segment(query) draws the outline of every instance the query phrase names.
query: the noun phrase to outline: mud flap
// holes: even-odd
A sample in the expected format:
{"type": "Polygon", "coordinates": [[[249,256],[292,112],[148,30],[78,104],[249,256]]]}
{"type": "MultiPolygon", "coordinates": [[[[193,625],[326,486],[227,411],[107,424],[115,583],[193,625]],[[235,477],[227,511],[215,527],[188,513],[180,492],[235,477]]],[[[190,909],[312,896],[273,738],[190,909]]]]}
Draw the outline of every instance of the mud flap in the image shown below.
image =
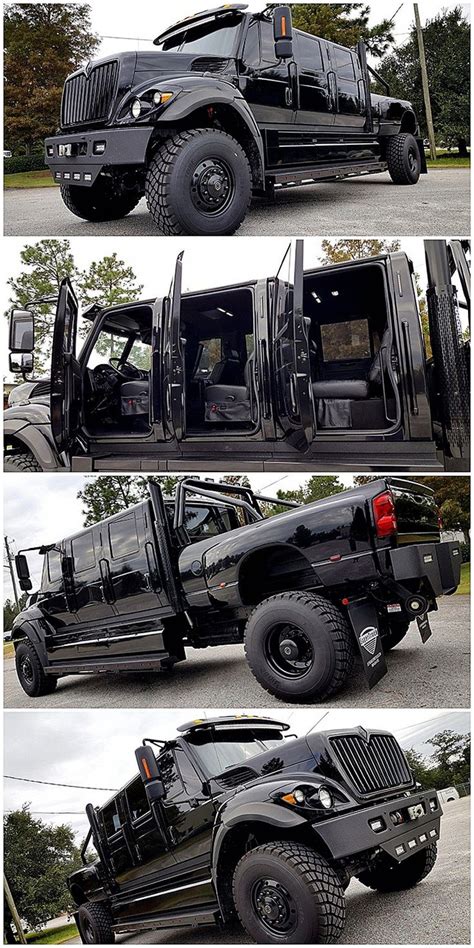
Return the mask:
{"type": "Polygon", "coordinates": [[[418,616],[416,620],[420,634],[423,645],[432,636],[432,631],[428,615],[426,613],[422,616],[418,616]]]}
{"type": "Polygon", "coordinates": [[[362,599],[349,603],[347,610],[349,620],[353,629],[360,652],[369,688],[373,688],[387,672],[387,668],[379,630],[377,613],[373,604],[366,599],[362,599]]]}

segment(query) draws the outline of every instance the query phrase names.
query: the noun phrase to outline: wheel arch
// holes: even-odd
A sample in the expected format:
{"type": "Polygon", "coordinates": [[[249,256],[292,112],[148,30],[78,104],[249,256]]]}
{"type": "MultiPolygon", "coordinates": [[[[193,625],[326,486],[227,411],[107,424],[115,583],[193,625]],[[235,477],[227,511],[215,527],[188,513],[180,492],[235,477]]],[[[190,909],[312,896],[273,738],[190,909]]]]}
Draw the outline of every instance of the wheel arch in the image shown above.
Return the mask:
{"type": "Polygon", "coordinates": [[[418,129],[418,123],[415,114],[412,110],[408,109],[403,112],[400,123],[400,133],[410,133],[416,136],[418,129]]]}
{"type": "Polygon", "coordinates": [[[59,457],[52,442],[39,428],[29,424],[20,427],[6,421],[4,427],[4,450],[6,458],[10,452],[14,454],[27,452],[33,456],[43,471],[52,471],[63,470],[59,457]]]}
{"type": "Polygon", "coordinates": [[[318,577],[306,556],[296,547],[288,543],[269,543],[244,555],[239,564],[237,580],[240,599],[244,605],[255,605],[271,595],[288,590],[298,590],[307,589],[309,585],[318,585],[318,577]],[[280,584],[277,589],[271,585],[278,578],[280,584]]]}

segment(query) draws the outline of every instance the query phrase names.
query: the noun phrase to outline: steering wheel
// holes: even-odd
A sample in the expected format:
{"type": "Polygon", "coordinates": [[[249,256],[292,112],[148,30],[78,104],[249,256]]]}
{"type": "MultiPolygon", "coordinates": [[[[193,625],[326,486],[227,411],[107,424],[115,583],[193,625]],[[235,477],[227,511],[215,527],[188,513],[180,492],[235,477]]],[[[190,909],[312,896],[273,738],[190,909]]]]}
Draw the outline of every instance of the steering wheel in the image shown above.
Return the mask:
{"type": "Polygon", "coordinates": [[[128,379],[141,379],[141,371],[131,363],[126,361],[122,363],[120,361],[120,357],[111,357],[109,361],[111,367],[119,374],[128,379]],[[116,367],[113,363],[117,363],[116,367]]]}

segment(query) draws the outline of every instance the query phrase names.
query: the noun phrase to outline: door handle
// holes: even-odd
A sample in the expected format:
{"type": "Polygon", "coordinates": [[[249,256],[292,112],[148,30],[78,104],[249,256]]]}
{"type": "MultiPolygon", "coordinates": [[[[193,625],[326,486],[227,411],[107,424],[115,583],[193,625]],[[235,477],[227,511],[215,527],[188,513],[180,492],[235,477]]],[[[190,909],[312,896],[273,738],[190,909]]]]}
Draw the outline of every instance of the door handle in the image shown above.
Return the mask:
{"type": "Polygon", "coordinates": [[[110,572],[110,568],[107,560],[101,559],[99,563],[99,566],[102,584],[102,592],[103,598],[106,603],[111,604],[115,601],[115,596],[113,590],[113,586],[110,572]]]}
{"type": "Polygon", "coordinates": [[[292,410],[295,415],[299,414],[298,413],[298,406],[296,390],[296,376],[293,372],[290,376],[289,386],[290,388],[290,397],[292,410]]]}

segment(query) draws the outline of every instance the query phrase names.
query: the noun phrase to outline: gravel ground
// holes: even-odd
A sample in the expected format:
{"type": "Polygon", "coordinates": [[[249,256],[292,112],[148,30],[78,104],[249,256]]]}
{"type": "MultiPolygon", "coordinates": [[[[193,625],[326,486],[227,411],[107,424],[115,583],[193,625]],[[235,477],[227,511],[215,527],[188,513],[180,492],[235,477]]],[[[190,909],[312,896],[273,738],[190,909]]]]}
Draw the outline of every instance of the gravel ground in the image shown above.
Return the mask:
{"type": "MultiPolygon", "coordinates": [[[[265,692],[251,674],[245,659],[242,646],[221,646],[202,650],[188,649],[188,661],[178,664],[172,675],[69,676],[60,680],[55,693],[33,700],[29,699],[18,684],[12,658],[5,661],[4,703],[6,708],[62,708],[91,707],[114,708],[258,707],[277,708],[283,704],[265,692]]],[[[324,707],[408,707],[449,708],[470,706],[470,667],[469,596],[459,595],[439,600],[439,611],[430,617],[433,633],[426,645],[422,645],[416,624],[412,623],[406,638],[387,656],[388,673],[372,691],[368,690],[359,660],[345,690],[326,703],[324,707]]]]}
{"type": "MultiPolygon", "coordinates": [[[[468,168],[442,168],[423,176],[415,187],[394,186],[387,173],[291,189],[280,193],[275,203],[269,205],[255,204],[238,233],[243,236],[371,236],[380,234],[394,236],[464,236],[470,233],[470,177],[468,168]]],[[[11,236],[70,236],[145,235],[156,236],[159,232],[149,216],[144,199],[129,216],[121,220],[96,224],[79,220],[64,207],[57,187],[37,189],[9,189],[5,191],[4,216],[4,234],[11,236]]]]}
{"type": "MultiPolygon", "coordinates": [[[[380,894],[370,891],[356,880],[352,880],[347,892],[347,921],[343,943],[348,945],[433,944],[470,944],[470,798],[464,798],[445,805],[445,814],[442,820],[438,860],[431,874],[416,888],[398,893],[380,894]]],[[[215,927],[193,930],[188,928],[182,931],[156,930],[133,936],[118,936],[117,942],[124,944],[170,945],[203,944],[250,944],[254,943],[238,928],[225,933],[215,927]]],[[[79,944],[80,940],[76,939],[68,944],[79,944]]]]}

